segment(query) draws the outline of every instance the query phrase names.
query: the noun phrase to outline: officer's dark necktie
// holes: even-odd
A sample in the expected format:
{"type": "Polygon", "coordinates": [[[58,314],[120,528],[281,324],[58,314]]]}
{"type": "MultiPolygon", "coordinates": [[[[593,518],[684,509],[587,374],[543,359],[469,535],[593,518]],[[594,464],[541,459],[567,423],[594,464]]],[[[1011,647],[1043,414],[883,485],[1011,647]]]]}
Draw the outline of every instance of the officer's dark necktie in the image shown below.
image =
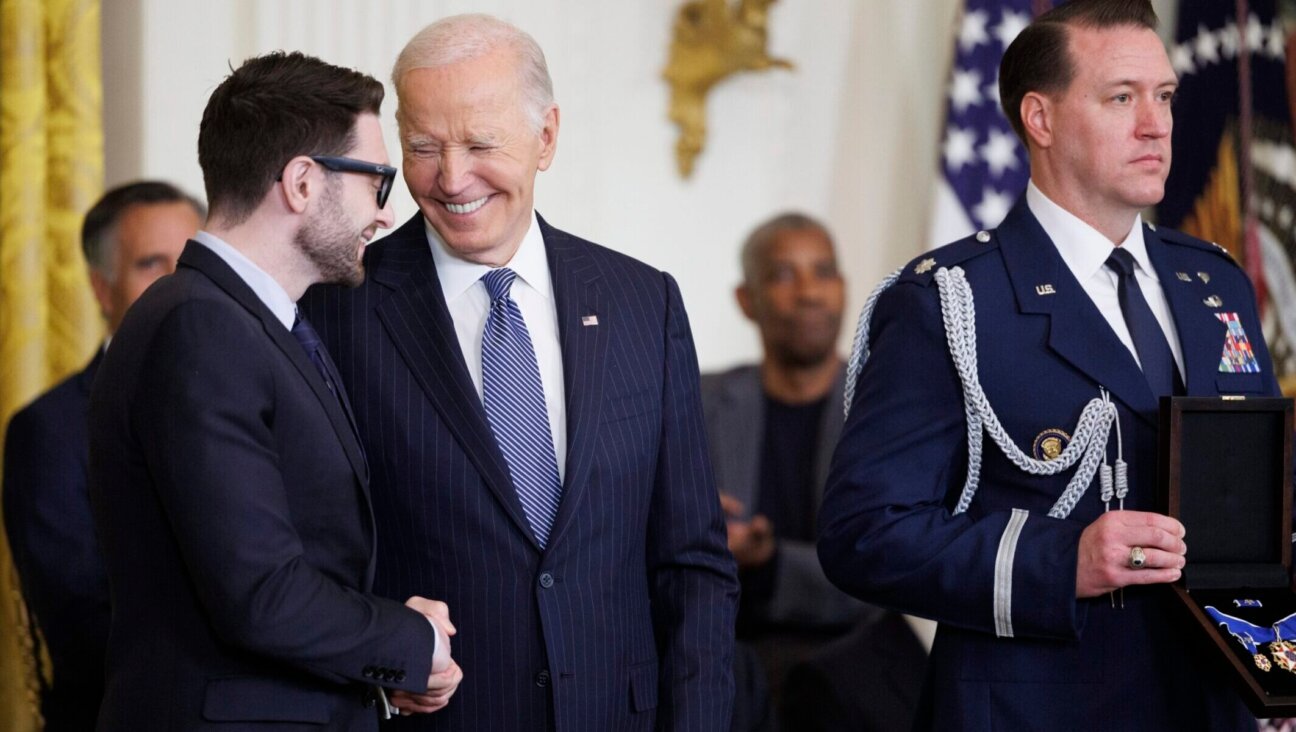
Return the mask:
{"type": "Polygon", "coordinates": [[[1118,297],[1123,316],[1128,328],[1144,374],[1154,395],[1161,396],[1184,393],[1183,384],[1165,335],[1149,306],[1136,279],[1134,257],[1128,252],[1118,246],[1104,264],[1118,275],[1118,297]]]}
{"type": "Polygon", "coordinates": [[[488,291],[491,302],[483,333],[482,348],[483,401],[488,421],[507,463],[513,484],[538,543],[545,546],[558,509],[561,488],[542,383],[533,344],[520,309],[509,293],[517,274],[507,268],[490,270],[481,278],[488,291]]]}

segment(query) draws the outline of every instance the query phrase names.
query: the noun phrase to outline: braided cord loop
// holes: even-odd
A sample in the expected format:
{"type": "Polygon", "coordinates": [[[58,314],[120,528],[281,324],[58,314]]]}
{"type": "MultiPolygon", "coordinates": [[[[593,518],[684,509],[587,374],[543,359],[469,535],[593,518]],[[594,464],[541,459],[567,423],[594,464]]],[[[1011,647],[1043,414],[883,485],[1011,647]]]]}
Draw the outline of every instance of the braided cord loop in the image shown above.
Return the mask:
{"type": "MultiPolygon", "coordinates": [[[[1069,443],[1059,456],[1051,460],[1037,460],[1023,452],[1006,432],[979,383],[975,305],[972,289],[963,270],[957,267],[939,269],[935,275],[941,300],[942,316],[950,353],[962,386],[967,429],[968,467],[966,479],[953,513],[959,514],[968,510],[978,488],[982,464],[983,437],[986,433],[1011,462],[1026,473],[1041,476],[1056,475],[1079,464],[1075,473],[1047,515],[1054,518],[1066,518],[1085,493],[1105,459],[1112,426],[1117,420],[1116,408],[1105,391],[1085,405],[1069,443]]],[[[883,280],[869,297],[861,314],[847,371],[845,407],[848,415],[854,396],[856,380],[869,355],[868,330],[877,300],[900,276],[900,269],[883,280]]],[[[1123,499],[1125,463],[1120,459],[1114,481],[1109,468],[1103,471],[1103,501],[1109,500],[1114,494],[1123,499]]]]}

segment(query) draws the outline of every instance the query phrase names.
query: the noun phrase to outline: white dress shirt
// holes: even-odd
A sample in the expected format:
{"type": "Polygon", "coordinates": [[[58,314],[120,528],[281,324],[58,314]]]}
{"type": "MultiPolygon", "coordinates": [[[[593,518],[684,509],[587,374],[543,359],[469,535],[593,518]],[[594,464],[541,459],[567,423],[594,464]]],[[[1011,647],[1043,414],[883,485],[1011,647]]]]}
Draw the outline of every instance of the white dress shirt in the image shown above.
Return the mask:
{"type": "MultiPolygon", "coordinates": [[[[1052,241],[1065,263],[1118,337],[1141,367],[1138,355],[1120,306],[1118,295],[1119,276],[1104,265],[1116,247],[1107,238],[1092,227],[1047,198],[1032,181],[1028,185],[1026,195],[1028,207],[1052,241]]],[[[1175,325],[1157,273],[1150,262],[1143,236],[1141,216],[1136,216],[1133,227],[1120,246],[1131,254],[1136,264],[1135,278],[1170,347],[1181,378],[1183,378],[1183,356],[1175,325]]]]}
{"type": "MultiPolygon", "coordinates": [[[[517,273],[510,294],[519,307],[533,343],[544,394],[560,482],[564,480],[567,438],[562,356],[559,340],[556,303],[543,239],[534,211],[530,226],[513,258],[505,266],[517,273]]],[[[485,285],[479,280],[492,267],[467,261],[452,254],[435,230],[425,219],[425,229],[445,299],[467,367],[479,397],[483,398],[482,357],[482,338],[491,300],[485,285]]]]}
{"type": "Polygon", "coordinates": [[[245,255],[227,242],[205,231],[198,231],[193,239],[211,250],[231,267],[235,272],[253,291],[287,330],[291,331],[297,312],[296,304],[280,284],[245,255]]]}

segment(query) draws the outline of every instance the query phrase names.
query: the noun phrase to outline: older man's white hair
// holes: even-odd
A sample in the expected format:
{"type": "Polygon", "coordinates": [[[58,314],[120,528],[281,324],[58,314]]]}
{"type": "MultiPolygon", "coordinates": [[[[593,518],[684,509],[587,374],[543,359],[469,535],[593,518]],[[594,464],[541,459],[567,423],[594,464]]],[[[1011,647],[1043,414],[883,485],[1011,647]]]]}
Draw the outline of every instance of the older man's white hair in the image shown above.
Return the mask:
{"type": "Polygon", "coordinates": [[[525,114],[536,132],[542,129],[546,112],[554,102],[552,84],[543,52],[532,36],[511,24],[487,14],[464,14],[445,18],[428,25],[413,37],[402,50],[393,68],[392,81],[397,91],[399,106],[401,94],[401,79],[410,71],[422,68],[434,68],[477,58],[502,47],[510,48],[517,54],[525,114]]]}

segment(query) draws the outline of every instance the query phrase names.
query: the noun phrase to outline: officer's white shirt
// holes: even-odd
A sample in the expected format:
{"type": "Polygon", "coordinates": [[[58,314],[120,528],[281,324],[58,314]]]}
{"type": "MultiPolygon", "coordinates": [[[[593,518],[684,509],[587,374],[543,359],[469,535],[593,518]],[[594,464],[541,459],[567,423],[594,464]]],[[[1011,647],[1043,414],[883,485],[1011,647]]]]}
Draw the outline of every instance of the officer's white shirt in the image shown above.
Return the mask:
{"type": "MultiPolygon", "coordinates": [[[[1104,235],[1052,201],[1031,180],[1026,191],[1027,205],[1057,249],[1063,260],[1114,332],[1138,363],[1138,355],[1121,309],[1118,296],[1118,275],[1104,265],[1115,247],[1104,235]]],[[[1136,264],[1135,277],[1146,300],[1167,339],[1181,377],[1184,372],[1182,351],[1173,319],[1158,276],[1149,259],[1143,235],[1141,216],[1136,216],[1132,228],[1120,246],[1132,255],[1136,264]]]]}

